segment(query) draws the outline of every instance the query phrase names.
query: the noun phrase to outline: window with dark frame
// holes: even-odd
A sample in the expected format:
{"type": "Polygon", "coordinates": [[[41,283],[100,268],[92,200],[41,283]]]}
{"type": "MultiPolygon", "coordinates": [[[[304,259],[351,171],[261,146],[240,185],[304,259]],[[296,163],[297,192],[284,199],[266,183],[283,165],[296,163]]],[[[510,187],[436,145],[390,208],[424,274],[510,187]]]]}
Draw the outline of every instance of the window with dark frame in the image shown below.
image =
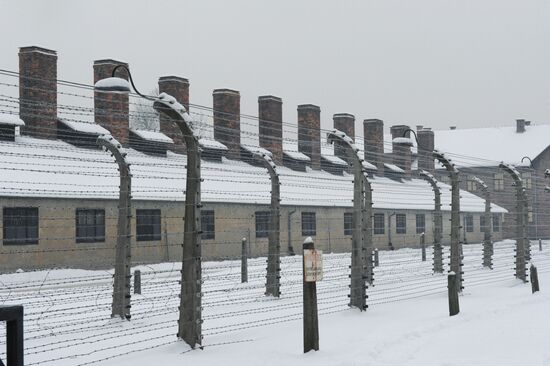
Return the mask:
{"type": "Polygon", "coordinates": [[[416,233],[419,234],[425,233],[425,214],[416,214],[416,233]]]}
{"type": "Polygon", "coordinates": [[[215,214],[214,210],[201,210],[201,228],[202,232],[201,237],[203,239],[215,239],[215,214]]]}
{"type": "Polygon", "coordinates": [[[503,191],[504,189],[504,174],[500,173],[496,173],[495,175],[494,173],[494,191],[503,191]]]}
{"type": "Polygon", "coordinates": [[[302,236],[315,236],[316,234],[316,213],[314,212],[303,212],[301,213],[302,223],[302,236]]]}
{"type": "Polygon", "coordinates": [[[161,209],[137,209],[136,212],[136,241],[146,241],[161,240],[161,209]]]}
{"type": "Polygon", "coordinates": [[[76,209],[76,243],[93,242],[105,242],[105,209],[76,209]]]}
{"type": "Polygon", "coordinates": [[[264,238],[269,236],[270,211],[256,211],[255,214],[256,238],[264,238]]]}
{"type": "Polygon", "coordinates": [[[406,214],[397,214],[395,215],[396,219],[396,233],[399,234],[406,234],[406,214]]]}
{"type": "Polygon", "coordinates": [[[377,235],[385,234],[385,215],[382,213],[375,213],[373,219],[374,220],[373,225],[373,233],[377,235]]]}
{"type": "Polygon", "coordinates": [[[344,235],[353,235],[353,213],[346,212],[345,214],[344,212],[344,235]]]}
{"type": "Polygon", "coordinates": [[[38,244],[38,208],[34,207],[3,207],[3,245],[15,244],[38,244]]]}
{"type": "Polygon", "coordinates": [[[473,232],[474,230],[474,226],[473,215],[466,215],[464,221],[465,219],[465,224],[466,232],[473,232]]]}
{"type": "Polygon", "coordinates": [[[492,217],[493,228],[493,232],[499,232],[500,230],[500,219],[499,214],[493,214],[492,217]]]}
{"type": "Polygon", "coordinates": [[[486,216],[482,215],[480,217],[480,232],[484,232],[486,228],[485,227],[485,217],[486,216]]]}

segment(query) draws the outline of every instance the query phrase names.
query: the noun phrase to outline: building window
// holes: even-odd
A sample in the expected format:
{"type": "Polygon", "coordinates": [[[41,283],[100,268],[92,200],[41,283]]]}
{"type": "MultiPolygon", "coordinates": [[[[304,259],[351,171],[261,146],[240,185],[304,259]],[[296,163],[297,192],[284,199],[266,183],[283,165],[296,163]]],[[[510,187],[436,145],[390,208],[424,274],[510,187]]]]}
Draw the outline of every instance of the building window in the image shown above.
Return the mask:
{"type": "Polygon", "coordinates": [[[303,212],[301,213],[302,223],[302,236],[315,236],[316,234],[316,216],[315,212],[303,212]]]}
{"type": "Polygon", "coordinates": [[[416,233],[419,234],[425,233],[425,214],[416,214],[416,233]]]}
{"type": "Polygon", "coordinates": [[[396,233],[399,234],[405,234],[406,232],[406,214],[396,214],[396,233]]]}
{"type": "Polygon", "coordinates": [[[5,207],[3,210],[3,244],[38,244],[38,208],[32,207],[5,207]]]}
{"type": "Polygon", "coordinates": [[[137,241],[144,241],[161,240],[161,213],[160,209],[137,209],[136,212],[136,237],[137,241]]]}
{"type": "Polygon", "coordinates": [[[474,230],[474,228],[473,215],[466,215],[464,219],[465,223],[466,232],[473,232],[474,230]]]}
{"type": "Polygon", "coordinates": [[[105,210],[101,209],[76,209],[76,243],[91,242],[105,242],[105,210]]]}
{"type": "Polygon", "coordinates": [[[476,191],[477,189],[477,182],[471,177],[469,177],[467,181],[467,190],[470,191],[476,191]]]}
{"type": "Polygon", "coordinates": [[[344,213],[344,235],[353,235],[353,213],[344,213]]]}
{"type": "Polygon", "coordinates": [[[270,212],[268,211],[256,211],[255,214],[256,236],[258,238],[263,238],[268,237],[269,233],[270,212]]]}
{"type": "Polygon", "coordinates": [[[215,214],[214,210],[201,210],[201,232],[202,230],[201,239],[215,239],[215,214]]]}
{"type": "Polygon", "coordinates": [[[493,228],[493,232],[499,232],[500,230],[500,221],[499,214],[493,214],[492,216],[493,228]]]}
{"type": "Polygon", "coordinates": [[[375,213],[374,216],[374,223],[373,228],[374,234],[384,234],[385,232],[385,215],[382,213],[375,213]]]}
{"type": "Polygon", "coordinates": [[[494,174],[494,190],[497,191],[503,191],[504,189],[504,175],[501,173],[496,173],[498,174],[494,174]]]}
{"type": "Polygon", "coordinates": [[[480,232],[484,232],[486,228],[484,227],[486,226],[485,223],[485,217],[486,216],[482,215],[480,217],[480,232]]]}
{"type": "Polygon", "coordinates": [[[523,182],[524,188],[529,189],[533,188],[532,187],[532,177],[530,172],[522,172],[521,175],[523,182]]]}

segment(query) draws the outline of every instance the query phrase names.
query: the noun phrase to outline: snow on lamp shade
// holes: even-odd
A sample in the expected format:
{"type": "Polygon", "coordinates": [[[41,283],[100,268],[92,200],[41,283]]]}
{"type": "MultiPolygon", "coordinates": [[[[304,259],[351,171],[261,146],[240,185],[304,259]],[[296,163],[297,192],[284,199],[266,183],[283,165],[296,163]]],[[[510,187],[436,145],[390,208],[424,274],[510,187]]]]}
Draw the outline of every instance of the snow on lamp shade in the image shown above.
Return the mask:
{"type": "Polygon", "coordinates": [[[130,85],[128,81],[124,79],[117,77],[111,77],[103,79],[96,82],[94,88],[96,91],[103,92],[130,93],[130,85]]]}

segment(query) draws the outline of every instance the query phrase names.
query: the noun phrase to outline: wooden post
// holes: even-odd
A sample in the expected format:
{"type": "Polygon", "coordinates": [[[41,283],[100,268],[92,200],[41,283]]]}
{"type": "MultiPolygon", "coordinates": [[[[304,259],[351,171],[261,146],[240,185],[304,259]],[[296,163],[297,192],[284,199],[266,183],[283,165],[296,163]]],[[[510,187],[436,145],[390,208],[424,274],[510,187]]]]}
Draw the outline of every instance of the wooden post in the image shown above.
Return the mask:
{"type": "Polygon", "coordinates": [[[459,285],[457,276],[454,272],[450,272],[448,276],[448,289],[449,311],[451,317],[459,313],[459,304],[458,289],[459,285]]]}
{"type": "Polygon", "coordinates": [[[422,233],[420,239],[421,248],[422,252],[422,260],[423,262],[426,261],[426,254],[425,239],[425,235],[426,234],[422,233]]]}
{"type": "Polygon", "coordinates": [[[530,270],[530,277],[532,289],[532,293],[534,293],[540,290],[539,285],[537,268],[532,264],[531,263],[530,270]]]}
{"type": "Polygon", "coordinates": [[[375,248],[374,251],[374,266],[377,267],[379,266],[379,252],[377,248],[375,248]]]}
{"type": "Polygon", "coordinates": [[[245,283],[248,282],[247,262],[248,254],[247,256],[248,251],[247,246],[247,239],[242,237],[241,263],[241,283],[245,283]]]}
{"type": "MultiPolygon", "coordinates": [[[[6,321],[6,344],[5,348],[6,352],[6,358],[7,366],[24,366],[24,326],[23,321],[24,315],[23,306],[19,305],[13,306],[0,306],[0,321],[6,321]]],[[[3,364],[0,359],[0,365],[3,364]]]]}
{"type": "MultiPolygon", "coordinates": [[[[306,282],[305,261],[305,256],[303,251],[303,336],[304,354],[311,350],[319,351],[318,311],[317,306],[316,281],[306,282]]],[[[314,243],[311,237],[307,237],[303,243],[303,250],[314,250],[314,243]]]]}
{"type": "Polygon", "coordinates": [[[141,294],[141,274],[140,270],[135,270],[134,273],[134,294],[141,294]]]}
{"type": "Polygon", "coordinates": [[[126,160],[126,151],[118,141],[109,135],[102,135],[97,138],[97,144],[110,152],[115,159],[119,167],[120,181],[118,209],[117,235],[115,255],[115,267],[113,291],[112,311],[111,316],[113,317],[117,316],[129,320],[131,316],[130,312],[131,302],[131,258],[130,223],[132,214],[131,199],[131,180],[130,167],[126,160]]]}

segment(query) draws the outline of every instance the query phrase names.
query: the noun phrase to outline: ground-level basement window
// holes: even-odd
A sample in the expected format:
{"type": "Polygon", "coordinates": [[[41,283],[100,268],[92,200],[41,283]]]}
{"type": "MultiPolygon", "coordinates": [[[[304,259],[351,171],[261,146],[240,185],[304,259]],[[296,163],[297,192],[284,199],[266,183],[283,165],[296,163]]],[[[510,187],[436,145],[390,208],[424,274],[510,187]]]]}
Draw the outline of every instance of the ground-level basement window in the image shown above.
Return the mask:
{"type": "Polygon", "coordinates": [[[256,211],[255,214],[256,238],[263,238],[268,237],[269,233],[269,229],[270,213],[269,211],[256,211]]]}
{"type": "Polygon", "coordinates": [[[203,239],[215,239],[215,215],[214,210],[201,210],[201,228],[202,232],[201,237],[203,239]]]}
{"type": "Polygon", "coordinates": [[[38,208],[34,207],[5,207],[3,210],[3,244],[38,244],[38,208]]]}
{"type": "Polygon", "coordinates": [[[136,237],[137,241],[146,241],[161,240],[161,209],[137,209],[136,212],[136,237]]]}
{"type": "Polygon", "coordinates": [[[352,235],[353,233],[353,213],[344,213],[344,235],[352,235]]]}
{"type": "Polygon", "coordinates": [[[301,217],[302,215],[302,236],[315,236],[316,234],[316,216],[315,212],[302,212],[301,217]]]}
{"type": "Polygon", "coordinates": [[[105,242],[105,209],[76,209],[76,243],[91,242],[105,242]]]}
{"type": "Polygon", "coordinates": [[[396,233],[399,234],[406,234],[406,214],[397,214],[395,215],[396,219],[396,233]]]}

